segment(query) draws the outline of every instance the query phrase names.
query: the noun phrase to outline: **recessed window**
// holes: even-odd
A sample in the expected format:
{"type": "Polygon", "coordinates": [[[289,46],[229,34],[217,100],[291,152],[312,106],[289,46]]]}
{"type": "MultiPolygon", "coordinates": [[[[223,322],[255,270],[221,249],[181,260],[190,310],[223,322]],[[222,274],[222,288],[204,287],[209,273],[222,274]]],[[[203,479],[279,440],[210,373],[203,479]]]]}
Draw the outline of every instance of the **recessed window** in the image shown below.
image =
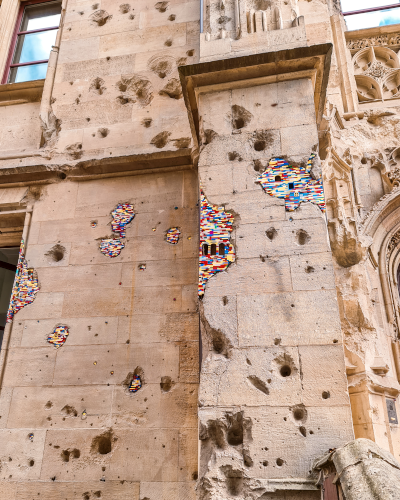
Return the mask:
{"type": "Polygon", "coordinates": [[[20,10],[9,56],[7,68],[2,83],[14,83],[44,79],[46,76],[48,61],[51,49],[55,43],[61,16],[61,2],[57,1],[40,2],[36,2],[23,3],[20,10]]]}
{"type": "Polygon", "coordinates": [[[361,3],[360,0],[341,0],[342,12],[345,17],[346,24],[349,31],[396,24],[400,24],[400,0],[365,0],[361,3]]]}
{"type": "Polygon", "coordinates": [[[278,175],[276,176],[275,177],[275,182],[279,182],[283,179],[280,178],[282,177],[278,175]]]}
{"type": "Polygon", "coordinates": [[[289,190],[293,190],[294,188],[294,183],[289,183],[288,186],[289,190]]]}

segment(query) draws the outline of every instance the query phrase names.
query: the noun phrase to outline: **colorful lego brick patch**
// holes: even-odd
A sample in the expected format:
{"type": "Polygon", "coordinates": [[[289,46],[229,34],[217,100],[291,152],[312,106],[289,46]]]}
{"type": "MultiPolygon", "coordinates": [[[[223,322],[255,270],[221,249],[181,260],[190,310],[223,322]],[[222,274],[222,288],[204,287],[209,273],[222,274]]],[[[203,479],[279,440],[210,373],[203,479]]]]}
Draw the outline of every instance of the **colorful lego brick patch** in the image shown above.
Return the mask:
{"type": "Polygon", "coordinates": [[[61,347],[66,341],[69,334],[69,331],[67,326],[57,326],[53,331],[48,337],[47,342],[52,344],[57,348],[61,347]]]}
{"type": "Polygon", "coordinates": [[[199,268],[199,279],[198,294],[201,298],[204,294],[206,284],[209,279],[218,272],[225,270],[229,264],[235,261],[235,251],[233,246],[230,242],[233,220],[233,215],[225,212],[223,207],[219,207],[208,202],[202,190],[201,193],[200,235],[199,268]]]}
{"type": "Polygon", "coordinates": [[[135,216],[133,206],[129,203],[125,203],[123,204],[119,204],[116,208],[112,213],[113,220],[111,224],[113,232],[118,233],[122,239],[126,237],[126,226],[132,221],[135,216]]]}
{"type": "Polygon", "coordinates": [[[135,216],[133,206],[129,203],[125,203],[123,204],[119,204],[112,213],[112,220],[111,224],[113,232],[119,234],[119,238],[102,239],[100,245],[100,250],[103,254],[112,258],[119,256],[125,244],[120,240],[126,238],[126,226],[132,221],[135,216]]]}
{"type": "Polygon", "coordinates": [[[101,240],[100,246],[100,250],[103,254],[108,256],[111,257],[117,257],[121,252],[125,245],[124,244],[119,238],[114,238],[116,239],[105,239],[101,240]]]}
{"type": "Polygon", "coordinates": [[[173,244],[177,244],[179,240],[181,232],[180,232],[179,228],[175,227],[171,227],[173,228],[168,229],[166,233],[166,239],[167,243],[173,244]]]}
{"type": "Polygon", "coordinates": [[[318,205],[322,212],[325,212],[325,201],[322,180],[315,180],[311,177],[310,172],[313,160],[316,155],[313,153],[308,160],[307,167],[293,166],[281,158],[275,158],[271,159],[265,172],[260,175],[256,181],[260,183],[265,192],[272,196],[285,199],[285,207],[287,211],[293,211],[298,208],[301,202],[307,201],[318,205]]]}
{"type": "Polygon", "coordinates": [[[138,375],[134,375],[129,387],[129,391],[132,392],[137,392],[142,387],[142,383],[140,378],[138,375]]]}
{"type": "Polygon", "coordinates": [[[27,262],[25,258],[24,240],[22,240],[19,254],[19,258],[14,283],[11,298],[7,315],[7,323],[11,322],[14,316],[20,309],[33,302],[39,289],[38,281],[36,273],[33,269],[28,268],[27,262]]]}

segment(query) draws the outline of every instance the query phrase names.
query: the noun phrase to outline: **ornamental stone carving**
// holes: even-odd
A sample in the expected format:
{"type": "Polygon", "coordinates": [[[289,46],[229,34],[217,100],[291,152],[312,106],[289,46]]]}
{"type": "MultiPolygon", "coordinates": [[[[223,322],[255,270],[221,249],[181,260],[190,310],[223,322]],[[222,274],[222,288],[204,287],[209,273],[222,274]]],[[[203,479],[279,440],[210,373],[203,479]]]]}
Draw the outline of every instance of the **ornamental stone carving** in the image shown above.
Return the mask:
{"type": "Polygon", "coordinates": [[[347,47],[351,50],[357,50],[362,49],[367,47],[382,46],[382,47],[387,46],[400,45],[400,34],[389,34],[385,35],[382,35],[368,38],[347,40],[347,47]]]}

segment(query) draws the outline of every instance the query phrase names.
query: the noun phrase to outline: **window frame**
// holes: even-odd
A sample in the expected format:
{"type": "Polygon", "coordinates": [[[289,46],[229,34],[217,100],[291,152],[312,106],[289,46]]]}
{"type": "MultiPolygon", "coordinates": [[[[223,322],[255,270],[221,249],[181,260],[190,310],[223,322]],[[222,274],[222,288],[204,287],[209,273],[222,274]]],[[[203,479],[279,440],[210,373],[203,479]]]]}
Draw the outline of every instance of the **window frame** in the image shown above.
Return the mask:
{"type": "Polygon", "coordinates": [[[22,21],[25,9],[28,5],[42,4],[55,1],[53,0],[31,0],[24,2],[20,2],[20,5],[18,13],[12,38],[11,40],[9,53],[7,59],[5,68],[1,84],[8,84],[8,81],[11,69],[15,67],[21,67],[41,64],[48,63],[49,59],[29,62],[25,63],[19,63],[13,64],[12,62],[16,47],[17,46],[18,36],[22,35],[42,32],[55,30],[60,28],[60,24],[56,27],[43,28],[35,30],[23,31],[19,31],[22,21]]]}

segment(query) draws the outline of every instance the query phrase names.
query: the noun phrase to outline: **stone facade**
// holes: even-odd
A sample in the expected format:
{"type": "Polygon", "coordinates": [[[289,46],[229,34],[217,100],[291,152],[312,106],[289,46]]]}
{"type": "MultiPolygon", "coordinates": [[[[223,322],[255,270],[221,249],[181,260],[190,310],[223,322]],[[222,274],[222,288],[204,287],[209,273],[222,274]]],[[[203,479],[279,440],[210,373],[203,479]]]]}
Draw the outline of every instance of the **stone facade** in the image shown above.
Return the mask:
{"type": "MultiPolygon", "coordinates": [[[[400,147],[398,142],[400,106],[399,25],[347,33],[338,0],[186,0],[118,2],[111,0],[63,0],[61,26],[51,53],[45,80],[0,85],[0,249],[21,247],[10,312],[0,352],[0,500],[168,500],[172,499],[315,500],[322,497],[315,460],[357,438],[368,438],[399,460],[400,324],[399,272],[400,264],[400,147]]],[[[0,71],[5,71],[19,6],[14,0],[3,0],[0,9],[0,71]]]]}

